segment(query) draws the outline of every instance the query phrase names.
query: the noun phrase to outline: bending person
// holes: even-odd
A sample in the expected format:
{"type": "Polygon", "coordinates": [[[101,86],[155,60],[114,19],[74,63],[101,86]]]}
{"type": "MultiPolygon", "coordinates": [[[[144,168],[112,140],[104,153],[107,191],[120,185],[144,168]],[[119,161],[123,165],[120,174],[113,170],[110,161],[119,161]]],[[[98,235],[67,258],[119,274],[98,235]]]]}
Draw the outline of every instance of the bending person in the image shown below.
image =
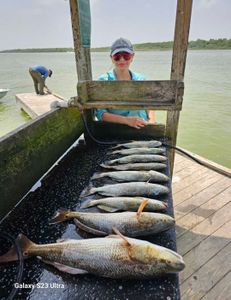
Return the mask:
{"type": "MultiPolygon", "coordinates": [[[[134,52],[133,47],[130,41],[123,38],[119,38],[112,44],[110,56],[113,64],[114,64],[114,69],[100,76],[98,80],[145,80],[145,77],[143,75],[133,72],[129,68],[134,56],[134,52]]],[[[155,123],[155,118],[154,111],[138,110],[112,109],[97,109],[95,113],[98,120],[124,124],[139,129],[143,127],[149,123],[155,123]]]]}
{"type": "Polygon", "coordinates": [[[45,88],[49,91],[46,85],[45,84],[46,79],[48,76],[51,77],[53,72],[51,71],[53,70],[48,69],[43,66],[37,65],[36,65],[29,68],[29,72],[33,80],[36,94],[42,95],[46,94],[44,92],[44,88],[45,88]]]}

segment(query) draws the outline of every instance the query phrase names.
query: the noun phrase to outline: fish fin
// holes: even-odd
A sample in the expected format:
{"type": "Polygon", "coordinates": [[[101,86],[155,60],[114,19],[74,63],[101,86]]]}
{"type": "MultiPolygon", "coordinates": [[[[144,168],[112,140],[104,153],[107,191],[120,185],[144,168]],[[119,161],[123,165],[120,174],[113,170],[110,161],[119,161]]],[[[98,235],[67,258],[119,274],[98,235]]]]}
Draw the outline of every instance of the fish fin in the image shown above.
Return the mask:
{"type": "Polygon", "coordinates": [[[80,208],[82,209],[92,207],[97,205],[95,204],[94,203],[92,200],[86,200],[88,201],[85,201],[82,203],[80,208]]]}
{"type": "MultiPolygon", "coordinates": [[[[30,256],[29,253],[29,249],[34,246],[36,245],[24,235],[20,233],[16,239],[16,242],[19,246],[21,249],[24,258],[28,258],[30,256]]],[[[17,261],[18,260],[18,256],[17,251],[15,245],[13,245],[8,252],[0,256],[0,263],[15,261],[17,261]]]]}
{"type": "Polygon", "coordinates": [[[117,236],[122,239],[123,239],[124,243],[125,241],[125,246],[131,246],[131,245],[127,239],[128,238],[124,236],[116,227],[112,227],[112,230],[116,235],[117,236]]]}
{"type": "Polygon", "coordinates": [[[71,274],[84,274],[88,273],[87,271],[80,269],[72,267],[62,264],[58,263],[59,262],[54,262],[41,258],[41,260],[45,263],[53,266],[60,271],[71,274]]]}
{"type": "Polygon", "coordinates": [[[113,167],[105,164],[103,163],[99,165],[103,168],[109,169],[112,169],[113,167]]]}
{"type": "Polygon", "coordinates": [[[145,207],[148,203],[148,199],[144,199],[140,205],[137,212],[137,216],[139,217],[143,211],[145,207]]]}
{"type": "Polygon", "coordinates": [[[145,182],[148,183],[151,181],[151,177],[145,182]]]}
{"type": "Polygon", "coordinates": [[[97,207],[102,210],[104,211],[111,212],[115,212],[119,210],[118,208],[111,207],[104,205],[98,205],[97,207]]]}
{"type": "Polygon", "coordinates": [[[106,236],[107,234],[108,233],[95,229],[90,227],[82,223],[78,220],[75,218],[74,217],[74,222],[76,226],[86,232],[99,236],[106,236]]]}
{"type": "Polygon", "coordinates": [[[52,218],[49,222],[50,225],[53,224],[59,223],[65,221],[69,219],[68,216],[68,212],[69,214],[70,210],[60,209],[58,210],[57,210],[52,218]]]}

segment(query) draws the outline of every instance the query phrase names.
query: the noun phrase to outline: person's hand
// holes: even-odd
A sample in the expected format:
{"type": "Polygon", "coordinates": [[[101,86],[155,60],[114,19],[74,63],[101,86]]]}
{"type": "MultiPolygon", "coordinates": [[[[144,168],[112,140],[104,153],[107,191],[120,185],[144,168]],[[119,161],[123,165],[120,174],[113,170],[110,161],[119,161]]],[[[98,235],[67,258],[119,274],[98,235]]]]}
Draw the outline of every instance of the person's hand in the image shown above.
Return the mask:
{"type": "Polygon", "coordinates": [[[147,122],[141,118],[137,117],[127,117],[127,125],[134,128],[139,129],[143,127],[149,123],[147,122]]]}

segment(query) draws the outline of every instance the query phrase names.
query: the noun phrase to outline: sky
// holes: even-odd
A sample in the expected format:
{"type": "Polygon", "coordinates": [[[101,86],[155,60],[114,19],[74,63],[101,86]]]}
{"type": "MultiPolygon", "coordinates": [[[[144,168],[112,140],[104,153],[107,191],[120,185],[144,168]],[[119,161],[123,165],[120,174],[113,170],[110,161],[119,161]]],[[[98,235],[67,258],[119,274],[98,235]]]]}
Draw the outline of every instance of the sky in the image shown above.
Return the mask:
{"type": "MultiPolygon", "coordinates": [[[[130,39],[132,43],[153,42],[157,42],[173,40],[176,8],[176,0],[90,0],[91,8],[91,20],[92,24],[91,45],[93,47],[110,46],[114,40],[121,36],[130,39]]],[[[0,0],[1,7],[0,16],[0,50],[25,48],[73,47],[73,43],[69,4],[69,0],[0,0]]],[[[231,0],[193,0],[193,7],[189,40],[204,39],[231,38],[231,23],[230,19],[231,7],[231,0]]]]}

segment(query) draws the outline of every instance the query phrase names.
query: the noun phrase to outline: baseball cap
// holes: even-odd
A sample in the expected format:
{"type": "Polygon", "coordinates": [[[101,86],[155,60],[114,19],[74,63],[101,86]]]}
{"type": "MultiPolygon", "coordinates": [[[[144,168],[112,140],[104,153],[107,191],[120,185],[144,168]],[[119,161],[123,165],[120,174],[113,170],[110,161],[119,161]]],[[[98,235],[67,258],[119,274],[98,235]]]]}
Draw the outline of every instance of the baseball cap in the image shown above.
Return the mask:
{"type": "Polygon", "coordinates": [[[126,39],[121,37],[122,38],[117,39],[112,45],[111,47],[111,51],[110,55],[112,56],[119,52],[125,52],[133,54],[134,52],[133,47],[130,41],[126,39]]]}

